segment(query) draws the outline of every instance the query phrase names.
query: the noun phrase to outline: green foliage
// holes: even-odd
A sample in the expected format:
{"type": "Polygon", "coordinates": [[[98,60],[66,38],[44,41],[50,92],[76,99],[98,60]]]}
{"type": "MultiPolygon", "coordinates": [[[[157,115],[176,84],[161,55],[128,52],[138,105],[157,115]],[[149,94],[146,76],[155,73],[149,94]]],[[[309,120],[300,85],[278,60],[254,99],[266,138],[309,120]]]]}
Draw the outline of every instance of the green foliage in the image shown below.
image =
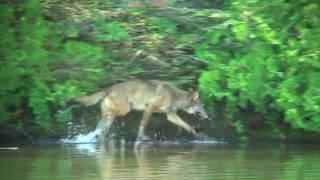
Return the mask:
{"type": "Polygon", "coordinates": [[[119,22],[115,21],[114,21],[107,23],[103,21],[101,22],[98,21],[98,22],[95,27],[96,33],[95,31],[95,36],[96,40],[101,41],[123,41],[128,39],[128,34],[126,30],[120,26],[119,22]]]}
{"type": "Polygon", "coordinates": [[[76,41],[69,41],[64,44],[64,48],[65,52],[68,56],[68,58],[70,58],[74,60],[82,61],[99,60],[103,58],[103,50],[101,47],[92,45],[88,43],[84,42],[76,41]]]}
{"type": "Polygon", "coordinates": [[[176,33],[176,24],[173,22],[165,18],[161,18],[155,17],[150,19],[150,23],[149,27],[151,31],[152,30],[161,34],[163,33],[174,34],[176,33]]]}
{"type": "Polygon", "coordinates": [[[240,138],[239,138],[241,142],[248,142],[249,139],[248,138],[245,134],[246,132],[246,128],[244,124],[243,125],[242,121],[239,120],[237,121],[232,125],[234,126],[235,130],[240,136],[240,138]]]}
{"type": "Polygon", "coordinates": [[[246,120],[237,116],[243,111],[263,114],[263,123],[273,126],[277,126],[286,122],[294,128],[320,132],[320,102],[319,73],[320,63],[319,58],[320,36],[319,3],[315,0],[306,2],[302,0],[291,2],[281,0],[263,1],[218,1],[214,3],[223,10],[212,9],[212,1],[192,1],[184,2],[188,8],[173,7],[184,3],[171,3],[169,8],[150,9],[146,8],[136,9],[116,7],[113,1],[89,3],[80,2],[78,7],[67,1],[50,1],[24,0],[19,3],[5,3],[0,5],[0,16],[2,33],[0,35],[0,57],[0,125],[9,125],[21,128],[33,124],[49,132],[54,127],[63,126],[72,120],[72,106],[67,106],[66,102],[74,97],[97,91],[115,82],[128,79],[141,78],[168,79],[182,87],[195,86],[200,73],[199,88],[207,107],[217,107],[223,105],[223,112],[228,123],[241,136],[243,141],[247,140],[250,129],[246,120]],[[24,115],[19,114],[22,108],[24,115]]]}
{"type": "Polygon", "coordinates": [[[70,100],[72,98],[76,96],[80,96],[84,94],[83,93],[79,91],[75,85],[74,86],[72,82],[67,82],[63,84],[55,83],[52,89],[52,91],[48,97],[47,95],[47,98],[48,100],[53,102],[60,106],[66,106],[66,102],[70,100]]]}
{"type": "Polygon", "coordinates": [[[33,113],[34,113],[36,117],[36,121],[35,122],[40,126],[46,129],[49,129],[51,124],[50,119],[51,121],[51,114],[48,105],[48,101],[49,101],[48,97],[50,93],[50,90],[45,85],[45,84],[39,81],[35,81],[34,84],[33,88],[30,91],[29,106],[33,109],[33,113]]]}
{"type": "MultiPolygon", "coordinates": [[[[0,91],[1,97],[1,112],[0,116],[3,122],[9,120],[14,112],[21,107],[23,102],[22,99],[29,96],[37,96],[34,90],[31,89],[32,85],[40,89],[45,87],[36,85],[48,72],[48,68],[44,68],[47,64],[47,60],[48,56],[47,51],[42,47],[49,33],[49,29],[46,22],[42,20],[40,11],[35,11],[39,4],[35,1],[28,1],[24,4],[11,4],[1,6],[1,21],[4,22],[0,25],[3,32],[0,36],[1,49],[0,53],[3,59],[0,63],[1,67],[0,71],[1,83],[0,91]],[[18,10],[21,13],[19,17],[15,16],[18,10]]],[[[44,108],[34,113],[41,115],[47,111],[44,108]]],[[[44,102],[40,101],[41,107],[44,102]]]]}
{"type": "MultiPolygon", "coordinates": [[[[32,0],[26,0],[25,3],[10,4],[1,6],[1,19],[3,23],[0,26],[5,31],[1,35],[0,43],[2,47],[0,53],[3,58],[1,62],[0,75],[1,84],[0,89],[1,98],[0,99],[0,124],[3,123],[11,124],[17,127],[27,121],[27,118],[34,118],[35,124],[48,132],[55,121],[53,114],[60,108],[64,106],[66,101],[79,94],[75,87],[72,83],[68,82],[61,84],[56,84],[51,65],[57,61],[56,53],[62,51],[58,49],[61,43],[57,37],[57,33],[50,28],[54,28],[51,23],[43,19],[43,15],[39,8],[40,4],[36,1],[32,0]],[[27,109],[27,107],[31,107],[34,117],[21,117],[16,121],[10,121],[20,109],[27,109]],[[20,16],[15,15],[19,12],[20,16]]],[[[69,41],[64,44],[64,55],[61,57],[67,57],[78,61],[91,60],[102,60],[102,48],[82,42],[69,41]]]]}
{"type": "MultiPolygon", "coordinates": [[[[319,85],[315,82],[319,82],[319,52],[316,47],[320,47],[320,41],[319,30],[320,20],[316,18],[319,14],[319,4],[312,2],[304,2],[300,1],[288,3],[278,0],[274,0],[268,3],[255,1],[235,1],[230,8],[229,14],[232,23],[229,29],[213,29],[207,33],[208,40],[197,47],[197,56],[209,62],[209,69],[201,74],[199,88],[210,101],[216,102],[224,102],[227,114],[232,117],[240,111],[254,107],[254,111],[263,113],[267,122],[269,117],[280,116],[272,113],[279,113],[284,119],[277,119],[278,122],[283,120],[288,123],[294,128],[299,128],[310,131],[320,132],[319,85]]],[[[239,126],[236,122],[236,130],[239,131],[239,126]]]]}

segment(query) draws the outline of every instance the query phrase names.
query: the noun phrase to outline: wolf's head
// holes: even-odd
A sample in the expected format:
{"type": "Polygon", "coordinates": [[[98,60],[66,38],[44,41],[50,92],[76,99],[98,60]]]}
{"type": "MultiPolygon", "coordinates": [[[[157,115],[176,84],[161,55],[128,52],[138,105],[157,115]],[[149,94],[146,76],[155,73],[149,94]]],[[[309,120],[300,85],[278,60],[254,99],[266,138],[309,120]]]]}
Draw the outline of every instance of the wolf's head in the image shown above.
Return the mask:
{"type": "Polygon", "coordinates": [[[207,119],[208,117],[208,116],[205,110],[203,105],[200,101],[198,92],[194,91],[192,89],[190,90],[189,91],[190,94],[188,100],[188,104],[183,110],[190,114],[199,114],[201,118],[203,118],[207,119]]]}

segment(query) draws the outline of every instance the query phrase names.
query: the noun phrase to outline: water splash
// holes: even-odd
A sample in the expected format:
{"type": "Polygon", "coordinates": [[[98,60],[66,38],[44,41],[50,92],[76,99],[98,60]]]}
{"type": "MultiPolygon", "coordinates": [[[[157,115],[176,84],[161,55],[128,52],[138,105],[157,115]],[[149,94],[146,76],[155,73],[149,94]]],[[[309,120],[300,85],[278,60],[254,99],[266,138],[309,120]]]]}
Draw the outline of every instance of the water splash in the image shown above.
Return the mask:
{"type": "Polygon", "coordinates": [[[88,133],[79,133],[83,127],[82,127],[78,125],[73,125],[71,122],[69,125],[68,131],[69,129],[68,135],[67,137],[60,140],[61,143],[77,144],[78,143],[94,143],[98,141],[98,137],[101,132],[103,128],[100,126],[96,126],[98,127],[94,130],[88,133]]]}
{"type": "Polygon", "coordinates": [[[79,134],[71,138],[64,138],[60,140],[63,143],[94,143],[98,141],[98,138],[97,138],[101,131],[101,129],[95,129],[95,130],[90,132],[86,134],[79,134]]]}
{"type": "Polygon", "coordinates": [[[190,142],[193,144],[200,144],[205,145],[208,144],[206,145],[213,144],[218,144],[225,143],[220,141],[214,140],[194,140],[190,142]]]}

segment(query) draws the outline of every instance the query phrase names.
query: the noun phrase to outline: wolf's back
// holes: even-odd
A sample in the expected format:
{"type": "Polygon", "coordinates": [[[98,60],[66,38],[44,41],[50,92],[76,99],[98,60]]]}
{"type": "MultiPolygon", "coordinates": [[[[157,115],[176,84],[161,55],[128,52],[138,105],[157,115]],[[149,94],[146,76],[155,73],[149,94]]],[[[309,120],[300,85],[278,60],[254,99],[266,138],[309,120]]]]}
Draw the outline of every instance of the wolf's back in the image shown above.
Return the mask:
{"type": "Polygon", "coordinates": [[[74,101],[86,106],[90,106],[96,104],[101,100],[107,95],[107,91],[102,91],[95,93],[91,95],[79,97],[73,99],[74,101]]]}

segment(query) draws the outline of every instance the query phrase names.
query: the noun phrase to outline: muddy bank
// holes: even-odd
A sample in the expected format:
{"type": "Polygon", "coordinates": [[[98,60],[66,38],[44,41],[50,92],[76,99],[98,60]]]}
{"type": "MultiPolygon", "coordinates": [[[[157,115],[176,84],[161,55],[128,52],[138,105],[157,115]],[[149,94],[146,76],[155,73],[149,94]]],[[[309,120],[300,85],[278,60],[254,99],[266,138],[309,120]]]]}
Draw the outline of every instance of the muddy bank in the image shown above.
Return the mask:
{"type": "MultiPolygon", "coordinates": [[[[246,140],[242,139],[244,135],[239,135],[233,127],[228,126],[224,127],[220,126],[213,126],[209,125],[205,126],[206,121],[195,122],[191,121],[190,122],[203,138],[201,140],[212,140],[236,143],[242,142],[249,143],[261,143],[265,142],[270,143],[276,142],[287,143],[320,143],[320,135],[317,133],[312,133],[299,130],[292,130],[284,132],[275,133],[268,129],[252,129],[245,134],[246,140]]],[[[0,131],[0,146],[9,145],[24,144],[44,142],[56,142],[60,139],[68,136],[67,128],[63,131],[59,128],[53,129],[49,132],[38,130],[23,129],[18,130],[13,128],[2,129],[0,131]]],[[[183,142],[195,140],[199,140],[194,138],[192,135],[166,121],[164,121],[162,115],[155,115],[154,119],[148,126],[146,133],[152,141],[179,141],[183,142]]],[[[139,119],[130,121],[122,119],[120,119],[114,123],[107,136],[116,140],[124,139],[127,141],[135,141],[138,130],[139,119]]],[[[79,131],[79,133],[87,133],[93,130],[95,126],[90,126],[83,130],[79,131]]],[[[134,114],[126,118],[137,118],[134,114]]],[[[74,133],[75,136],[78,133],[74,133]]]]}

